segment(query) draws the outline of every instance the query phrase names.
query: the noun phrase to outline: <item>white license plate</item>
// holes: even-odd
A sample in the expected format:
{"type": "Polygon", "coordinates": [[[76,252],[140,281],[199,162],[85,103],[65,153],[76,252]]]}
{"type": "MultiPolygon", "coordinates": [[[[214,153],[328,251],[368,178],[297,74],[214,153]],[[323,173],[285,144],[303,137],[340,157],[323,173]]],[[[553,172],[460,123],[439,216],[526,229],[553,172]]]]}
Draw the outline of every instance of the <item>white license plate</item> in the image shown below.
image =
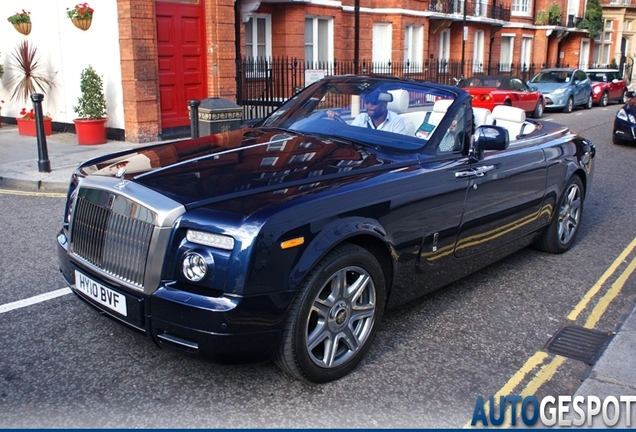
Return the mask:
{"type": "Polygon", "coordinates": [[[95,281],[75,269],[75,281],[76,289],[80,291],[90,298],[104,306],[126,317],[127,315],[126,297],[95,281]]]}

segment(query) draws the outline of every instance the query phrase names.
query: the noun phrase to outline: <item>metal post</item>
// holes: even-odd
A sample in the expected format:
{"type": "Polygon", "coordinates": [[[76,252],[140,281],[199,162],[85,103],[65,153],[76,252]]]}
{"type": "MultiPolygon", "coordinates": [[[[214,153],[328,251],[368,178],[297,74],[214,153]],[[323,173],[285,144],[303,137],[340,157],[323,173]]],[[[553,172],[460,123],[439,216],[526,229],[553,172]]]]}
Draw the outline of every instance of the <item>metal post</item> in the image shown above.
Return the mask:
{"type": "Polygon", "coordinates": [[[34,93],[30,97],[33,102],[35,117],[38,154],[38,168],[39,172],[51,172],[50,162],[48,156],[47,144],[46,139],[42,109],[41,105],[44,98],[44,94],[34,93]]]}
{"type": "Polygon", "coordinates": [[[360,40],[360,0],[355,0],[354,5],[354,74],[357,75],[359,74],[359,62],[360,40]]]}
{"type": "Polygon", "coordinates": [[[466,5],[467,0],[463,0],[463,15],[462,42],[461,65],[461,74],[460,79],[463,80],[465,75],[464,76],[465,68],[465,45],[467,37],[466,16],[467,18],[466,5]]]}
{"type": "Polygon", "coordinates": [[[189,100],[188,103],[190,107],[191,131],[191,138],[198,138],[199,136],[198,108],[201,102],[200,100],[189,100]]]}

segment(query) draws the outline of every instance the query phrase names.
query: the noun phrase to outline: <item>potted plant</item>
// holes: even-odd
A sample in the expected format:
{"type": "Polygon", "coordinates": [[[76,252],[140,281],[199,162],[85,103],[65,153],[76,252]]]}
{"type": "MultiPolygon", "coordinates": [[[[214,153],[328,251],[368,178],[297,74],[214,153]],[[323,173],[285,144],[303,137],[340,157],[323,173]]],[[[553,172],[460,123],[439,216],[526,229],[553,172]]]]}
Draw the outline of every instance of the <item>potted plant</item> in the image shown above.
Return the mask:
{"type": "MultiPolygon", "coordinates": [[[[21,113],[20,111],[21,118],[16,118],[18,129],[20,135],[30,136],[37,137],[37,132],[34,109],[32,109],[27,113],[26,108],[22,108],[21,113]]],[[[52,118],[48,115],[43,115],[44,125],[44,131],[47,136],[52,134],[52,118]]]]}
{"type": "Polygon", "coordinates": [[[13,24],[14,28],[19,32],[25,35],[27,35],[31,32],[31,28],[32,24],[31,23],[30,12],[23,10],[21,12],[17,12],[14,14],[8,17],[8,21],[13,24]]]}
{"type": "Polygon", "coordinates": [[[68,17],[76,27],[84,31],[89,29],[91,25],[94,9],[89,6],[88,3],[78,4],[72,8],[67,8],[66,12],[68,17]]]}
{"type": "Polygon", "coordinates": [[[81,72],[80,85],[81,95],[78,99],[78,104],[72,108],[79,117],[74,121],[78,142],[81,145],[103,144],[107,141],[106,136],[107,106],[103,88],[103,80],[96,72],[93,67],[89,66],[81,72]]]}
{"type": "Polygon", "coordinates": [[[53,82],[46,73],[46,71],[37,54],[37,48],[33,46],[25,39],[19,44],[17,48],[9,57],[8,69],[14,72],[8,83],[8,87],[13,89],[11,100],[22,101],[28,102],[31,94],[40,92],[45,95],[47,90],[54,86],[53,82]]]}

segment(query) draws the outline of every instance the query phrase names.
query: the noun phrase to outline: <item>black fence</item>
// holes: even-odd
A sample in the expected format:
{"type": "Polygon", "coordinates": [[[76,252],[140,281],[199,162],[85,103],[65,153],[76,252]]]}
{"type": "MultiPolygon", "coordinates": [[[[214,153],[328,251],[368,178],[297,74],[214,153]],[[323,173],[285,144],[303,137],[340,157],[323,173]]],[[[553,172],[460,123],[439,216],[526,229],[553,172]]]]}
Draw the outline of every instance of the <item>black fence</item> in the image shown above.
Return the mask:
{"type": "Polygon", "coordinates": [[[469,77],[477,75],[506,75],[519,77],[525,82],[542,69],[549,67],[570,67],[566,64],[531,64],[495,63],[430,60],[422,63],[402,62],[374,62],[362,61],[357,66],[352,62],[307,62],[293,58],[280,57],[267,60],[244,59],[240,64],[238,74],[240,78],[237,90],[237,103],[243,106],[243,120],[249,120],[265,117],[284,102],[307,85],[306,76],[311,81],[322,76],[357,74],[372,74],[387,75],[454,85],[463,77],[469,77]]]}

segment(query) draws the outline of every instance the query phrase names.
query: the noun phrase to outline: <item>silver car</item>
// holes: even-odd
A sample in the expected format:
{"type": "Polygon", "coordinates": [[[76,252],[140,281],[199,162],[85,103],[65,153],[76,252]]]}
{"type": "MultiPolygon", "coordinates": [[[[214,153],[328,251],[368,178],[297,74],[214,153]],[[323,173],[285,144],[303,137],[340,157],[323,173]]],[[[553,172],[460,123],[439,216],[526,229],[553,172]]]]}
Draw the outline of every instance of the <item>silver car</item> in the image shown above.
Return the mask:
{"type": "Polygon", "coordinates": [[[592,85],[587,75],[582,69],[566,68],[552,68],[550,69],[545,69],[535,75],[527,84],[531,87],[536,87],[543,95],[546,101],[545,109],[560,109],[567,113],[572,112],[574,106],[583,106],[587,109],[591,108],[593,104],[592,85]]]}

